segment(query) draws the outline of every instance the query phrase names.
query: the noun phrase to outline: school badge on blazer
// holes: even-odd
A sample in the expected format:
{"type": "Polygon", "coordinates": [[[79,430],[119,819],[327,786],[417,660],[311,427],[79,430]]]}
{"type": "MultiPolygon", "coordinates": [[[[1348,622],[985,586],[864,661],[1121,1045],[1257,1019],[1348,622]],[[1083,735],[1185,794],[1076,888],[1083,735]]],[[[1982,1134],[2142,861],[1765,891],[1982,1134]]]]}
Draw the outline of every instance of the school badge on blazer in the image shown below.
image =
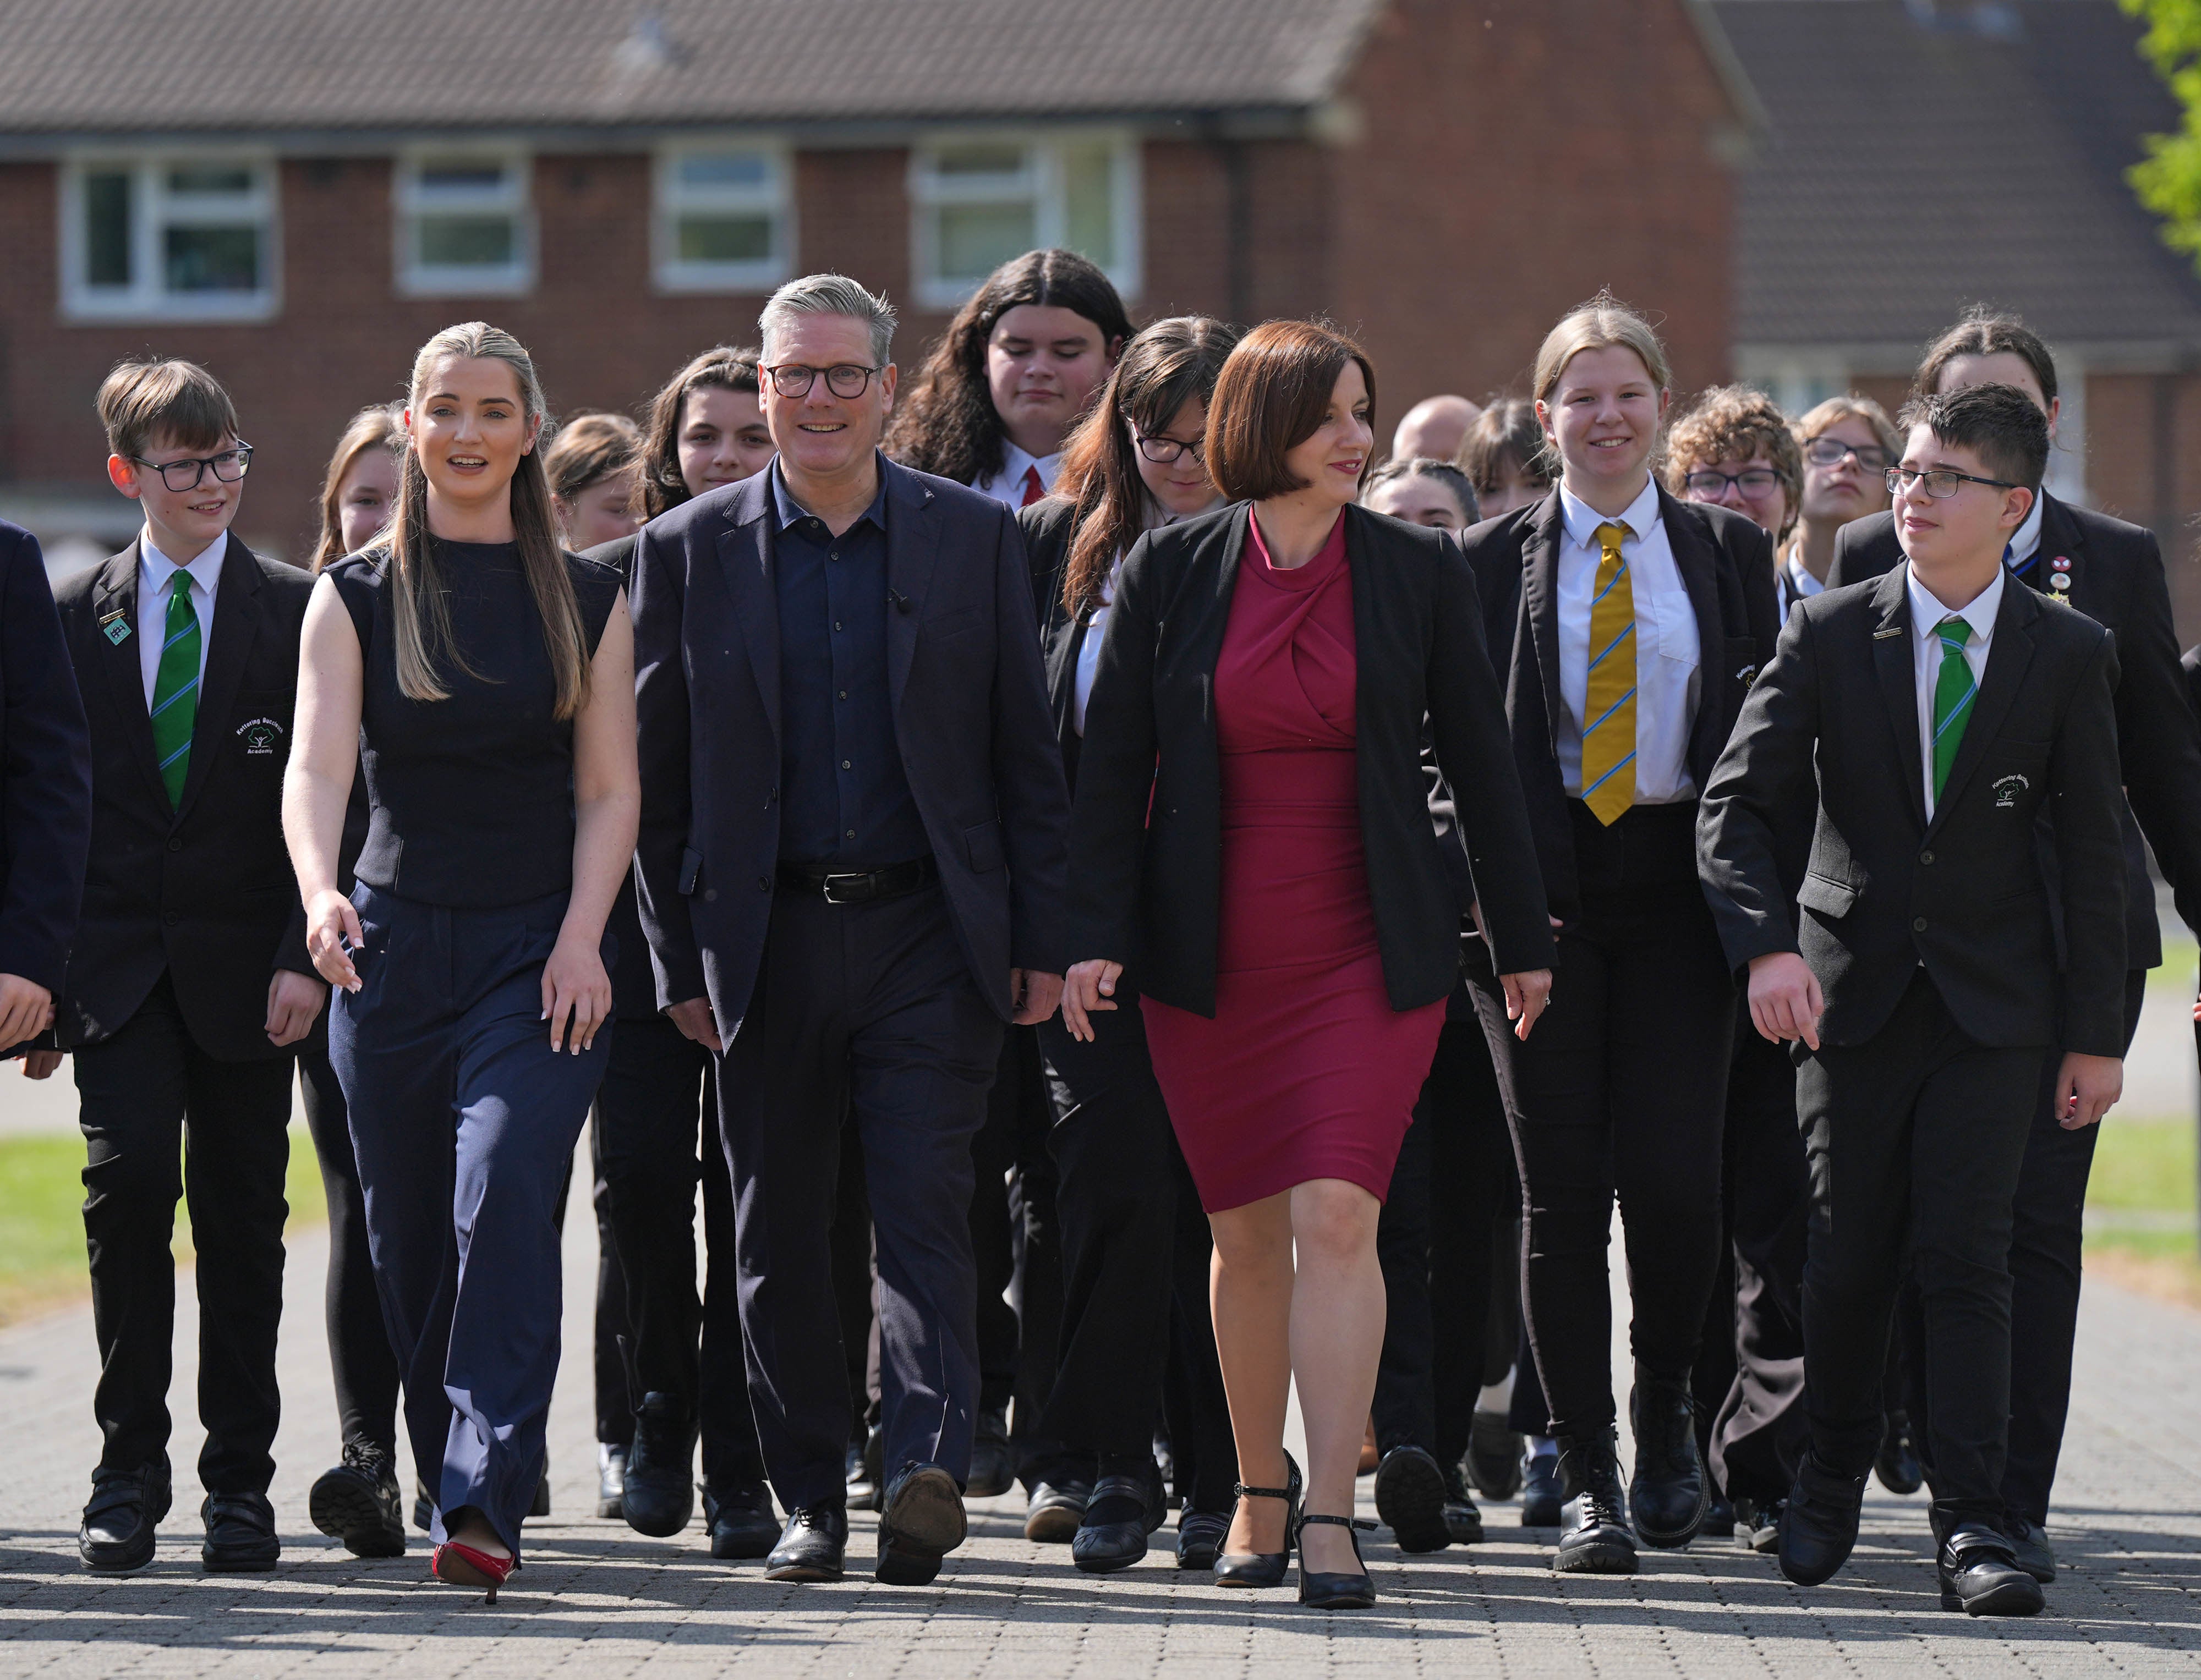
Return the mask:
{"type": "Polygon", "coordinates": [[[246,756],[273,756],[285,731],[283,724],[274,718],[261,717],[250,719],[237,726],[234,734],[242,743],[246,756]]]}
{"type": "Polygon", "coordinates": [[[1992,785],[1995,797],[1993,802],[1995,809],[2016,809],[2017,799],[2030,787],[2029,779],[2022,774],[2013,773],[1997,779],[1992,785]]]}

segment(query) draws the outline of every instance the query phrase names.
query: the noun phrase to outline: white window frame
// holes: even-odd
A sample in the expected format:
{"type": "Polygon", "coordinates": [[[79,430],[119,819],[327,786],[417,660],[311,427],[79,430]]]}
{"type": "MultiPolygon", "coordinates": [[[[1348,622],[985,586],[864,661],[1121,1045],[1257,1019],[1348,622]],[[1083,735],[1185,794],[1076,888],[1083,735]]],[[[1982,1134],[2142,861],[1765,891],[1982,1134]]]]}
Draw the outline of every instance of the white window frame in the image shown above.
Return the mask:
{"type": "Polygon", "coordinates": [[[281,307],[283,260],[279,166],[273,154],[261,148],[167,148],[156,152],[97,151],[71,155],[57,173],[60,187],[60,299],[64,319],[90,321],[122,320],[254,322],[274,318],[281,307]],[[166,288],[162,231],[173,225],[233,224],[242,216],[255,223],[261,238],[261,285],[251,292],[172,292],[166,288]],[[126,172],[132,179],[131,249],[132,282],[126,287],[94,286],[85,276],[89,254],[84,187],[88,175],[126,172]],[[256,182],[249,195],[200,202],[169,192],[164,177],[172,167],[210,163],[233,163],[252,170],[256,182]]]}
{"type": "Polygon", "coordinates": [[[657,290],[670,293],[748,293],[772,291],[792,275],[796,243],[792,155],[784,139],[742,134],[690,136],[660,145],[654,156],[652,215],[653,273],[657,290]],[[709,213],[765,214],[772,225],[771,250],[764,259],[734,262],[684,260],[678,256],[678,221],[683,214],[709,213]],[[757,153],[766,160],[767,179],[763,188],[697,188],[680,182],[679,166],[687,156],[733,151],[757,153]]]}
{"type": "Polygon", "coordinates": [[[1062,155],[1067,145],[1105,143],[1111,151],[1114,260],[1103,269],[1126,301],[1138,296],[1142,281],[1142,172],[1139,138],[1125,130],[1064,129],[948,132],[925,136],[911,148],[907,180],[912,220],[913,290],[921,307],[953,310],[967,299],[982,278],[939,275],[933,210],[954,203],[999,203],[1027,193],[1034,203],[1036,249],[1063,245],[1068,234],[1062,155]],[[1025,165],[1017,176],[958,181],[937,173],[935,161],[942,150],[972,145],[1017,145],[1026,149],[1025,165]]]}
{"type": "Polygon", "coordinates": [[[401,151],[394,161],[393,182],[395,283],[399,295],[408,297],[502,296],[527,295],[536,285],[537,241],[532,201],[533,154],[519,144],[457,140],[448,143],[416,145],[401,151]],[[416,252],[416,216],[438,212],[509,214],[514,228],[513,260],[500,266],[421,263],[416,252]],[[495,189],[426,189],[420,181],[420,168],[428,162],[459,160],[497,163],[505,179],[495,189]]]}

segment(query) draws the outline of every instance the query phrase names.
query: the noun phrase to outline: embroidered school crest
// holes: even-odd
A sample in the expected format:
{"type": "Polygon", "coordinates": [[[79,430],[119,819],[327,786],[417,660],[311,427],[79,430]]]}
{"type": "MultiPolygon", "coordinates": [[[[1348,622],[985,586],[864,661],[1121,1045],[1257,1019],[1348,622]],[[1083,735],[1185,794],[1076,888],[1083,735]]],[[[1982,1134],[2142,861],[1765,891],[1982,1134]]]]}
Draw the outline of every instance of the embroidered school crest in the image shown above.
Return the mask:
{"type": "Polygon", "coordinates": [[[285,731],[284,727],[279,721],[267,717],[259,717],[247,721],[238,727],[235,733],[243,744],[244,752],[249,756],[273,756],[285,731]]]}
{"type": "Polygon", "coordinates": [[[1994,807],[1999,809],[2015,809],[2016,798],[2029,787],[2029,779],[2023,775],[2013,773],[1997,779],[1992,787],[1995,794],[1994,807]]]}

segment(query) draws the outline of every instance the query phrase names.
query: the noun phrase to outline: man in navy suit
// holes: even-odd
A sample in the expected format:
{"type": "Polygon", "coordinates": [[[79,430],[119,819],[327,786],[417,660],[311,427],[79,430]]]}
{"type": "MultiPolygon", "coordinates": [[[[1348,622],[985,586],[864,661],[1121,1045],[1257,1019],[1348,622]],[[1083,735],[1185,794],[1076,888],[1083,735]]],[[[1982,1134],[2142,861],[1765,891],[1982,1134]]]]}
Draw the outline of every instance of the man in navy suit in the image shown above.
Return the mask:
{"type": "Polygon", "coordinates": [[[838,1579],[847,1535],[842,1459],[852,1415],[828,1250],[843,1114],[859,1127],[875,1220],[886,1466],[877,1577],[895,1585],[926,1583],[966,1531],[963,1507],[977,1396],[970,1144],[985,1114],[1005,1022],[1036,1023],[1055,1009],[1062,966],[1051,919],[1064,882],[1067,799],[1045,688],[1022,541],[1008,510],[964,487],[889,463],[877,450],[895,391],[891,309],[854,281],[828,274],[783,286],[761,314],[765,417],[780,454],[771,470],[660,516],[638,536],[633,583],[644,812],[637,855],[638,897],[663,1008],[685,1034],[721,1056],[717,1102],[737,1202],[738,1291],[760,1442],[788,1525],[766,1567],[773,1579],[838,1579]]]}

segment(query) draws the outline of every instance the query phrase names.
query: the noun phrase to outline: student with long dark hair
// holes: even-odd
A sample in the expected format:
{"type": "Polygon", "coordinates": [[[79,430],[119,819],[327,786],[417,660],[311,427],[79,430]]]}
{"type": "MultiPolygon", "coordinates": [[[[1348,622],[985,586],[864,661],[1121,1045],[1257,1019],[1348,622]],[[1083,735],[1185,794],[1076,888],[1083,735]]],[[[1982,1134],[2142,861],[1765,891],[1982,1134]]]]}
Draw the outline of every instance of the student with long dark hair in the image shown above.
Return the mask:
{"type": "Polygon", "coordinates": [[[409,443],[396,512],[386,540],[329,568],[314,588],[302,652],[298,728],[285,788],[285,826],[317,968],[339,990],[330,1054],[349,1105],[379,1285],[399,1359],[414,1454],[432,1472],[437,1578],[496,1591],[518,1562],[520,1525],[539,1484],[561,1308],[556,1197],[610,1046],[605,921],[633,850],[639,814],[631,625],[618,573],[560,551],[537,442],[546,414],[531,360],[510,336],[478,321],[438,332],[415,358],[406,417],[409,443]],[[340,891],[340,830],[355,768],[364,768],[372,815],[352,896],[340,891]]]}
{"type": "Polygon", "coordinates": [[[698,355],[666,382],[653,400],[643,429],[638,474],[643,518],[652,518],[707,491],[747,478],[765,469],[776,453],[762,416],[756,350],[721,344],[698,355]]]}
{"type": "MultiPolygon", "coordinates": [[[[1041,1431],[1063,1445],[1061,1466],[1032,1490],[1025,1526],[1027,1538],[1071,1542],[1077,1567],[1101,1573],[1136,1563],[1166,1511],[1151,1442],[1176,1322],[1183,1326],[1191,1415],[1171,1419],[1174,1466],[1183,1504],[1177,1551],[1181,1566],[1209,1567],[1227,1529],[1235,1464],[1205,1294],[1212,1242],[1201,1220],[1179,1217],[1197,1205],[1152,1067],[1141,1013],[1130,1008],[1096,1016],[1096,1041],[1083,1043],[1053,1018],[1038,1027],[1055,1121],[1047,1139],[1055,1166],[1065,1290],[1058,1366],[1041,1431]]],[[[1210,318],[1178,317],[1154,323],[1132,339],[1086,419],[1067,443],[1056,495],[1022,512],[1057,730],[1073,796],[1085,716],[1124,556],[1144,533],[1207,512],[1223,503],[1204,464],[1207,402],[1238,331],[1210,318]]]]}

